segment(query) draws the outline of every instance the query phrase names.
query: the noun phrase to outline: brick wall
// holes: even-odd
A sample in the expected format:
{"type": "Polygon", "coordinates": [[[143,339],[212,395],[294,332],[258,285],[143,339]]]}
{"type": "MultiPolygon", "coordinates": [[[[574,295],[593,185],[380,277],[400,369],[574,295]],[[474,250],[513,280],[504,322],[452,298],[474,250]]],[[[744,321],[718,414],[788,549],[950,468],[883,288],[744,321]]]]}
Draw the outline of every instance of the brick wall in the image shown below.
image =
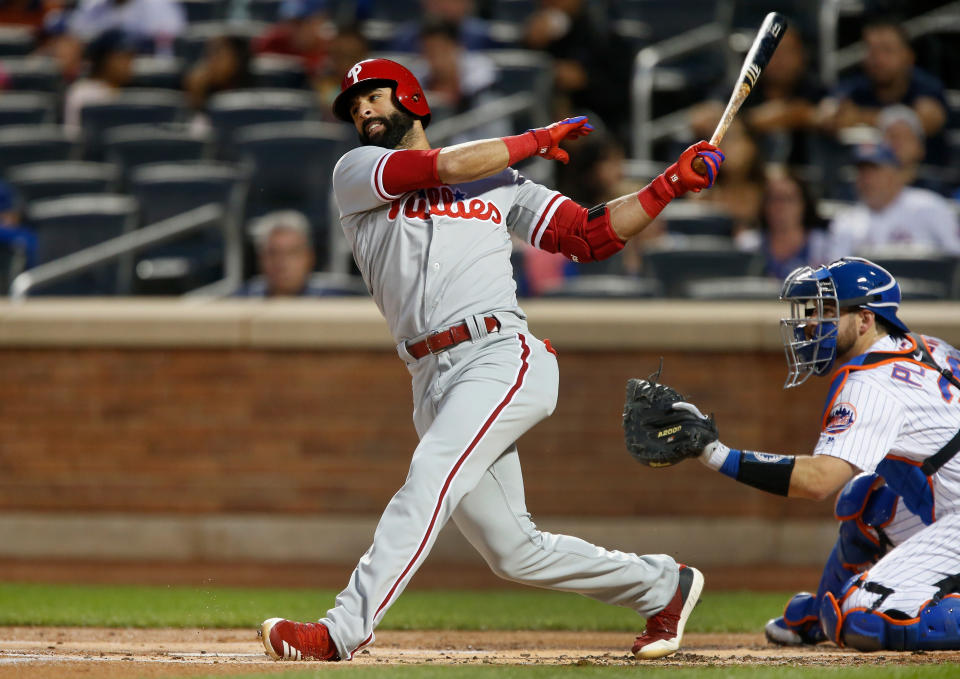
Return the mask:
{"type": "MultiPolygon", "coordinates": [[[[4,347],[0,357],[0,510],[174,512],[246,512],[378,514],[403,480],[416,439],[411,422],[411,399],[408,373],[393,353],[379,352],[273,351],[258,349],[31,349],[4,347]]],[[[746,488],[693,462],[663,470],[650,470],[633,462],[623,448],[620,417],[625,379],[649,374],[664,354],[664,381],[685,391],[703,410],[717,414],[723,440],[739,447],[808,453],[815,441],[826,383],[820,380],[790,391],[781,390],[785,369],[782,352],[568,352],[560,344],[561,389],[557,412],[523,438],[520,447],[530,509],[539,515],[608,516],[746,516],[783,517],[828,516],[830,503],[789,502],[746,488]]]]}

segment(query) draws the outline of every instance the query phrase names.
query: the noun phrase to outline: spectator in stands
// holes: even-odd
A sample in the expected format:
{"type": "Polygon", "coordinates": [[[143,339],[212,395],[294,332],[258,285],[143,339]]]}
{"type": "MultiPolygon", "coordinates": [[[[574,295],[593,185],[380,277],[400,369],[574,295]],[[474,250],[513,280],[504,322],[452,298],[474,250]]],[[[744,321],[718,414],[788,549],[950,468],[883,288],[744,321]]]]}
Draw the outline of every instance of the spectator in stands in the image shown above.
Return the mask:
{"type": "Polygon", "coordinates": [[[317,296],[325,294],[323,290],[312,286],[310,280],[315,260],[310,234],[310,224],[302,213],[292,210],[284,210],[270,213],[254,221],[248,228],[256,249],[261,275],[252,279],[237,292],[235,296],[248,297],[276,297],[317,296]]]}
{"type": "Polygon", "coordinates": [[[424,24],[441,22],[450,24],[456,27],[459,43],[465,50],[480,50],[492,48],[494,45],[489,35],[489,27],[486,21],[476,16],[476,10],[474,0],[421,0],[421,19],[405,22],[399,26],[389,44],[389,51],[420,52],[422,48],[421,43],[423,35],[422,29],[424,24]]]}
{"type": "Polygon", "coordinates": [[[336,33],[336,26],[330,19],[327,0],[283,0],[280,10],[281,21],[270,28],[254,41],[254,51],[259,54],[278,54],[298,57],[302,59],[305,71],[311,76],[322,71],[328,58],[329,46],[336,33]]]}
{"type": "Polygon", "coordinates": [[[22,217],[13,187],[5,181],[0,180],[0,247],[14,251],[18,255],[22,257],[21,268],[28,268],[34,265],[36,253],[36,235],[22,223],[22,217]]]}
{"type": "Polygon", "coordinates": [[[629,107],[626,103],[629,88],[632,64],[631,52],[615,34],[596,24],[584,0],[540,0],[540,8],[528,20],[525,30],[524,44],[528,49],[546,51],[553,58],[554,94],[553,118],[561,118],[569,115],[593,112],[616,134],[626,135],[629,118],[629,107]]]}
{"type": "Polygon", "coordinates": [[[164,54],[172,52],[173,42],[183,31],[186,25],[185,13],[180,4],[174,0],[80,0],[69,21],[69,32],[82,41],[89,42],[107,30],[120,30],[135,39],[140,50],[164,54]]]}
{"type": "Polygon", "coordinates": [[[726,156],[724,171],[711,191],[701,193],[697,198],[717,204],[733,218],[733,236],[758,228],[761,212],[765,180],[765,161],[758,145],[745,126],[739,119],[734,119],[722,142],[722,149],[726,156]]]}
{"type": "Polygon", "coordinates": [[[332,113],[332,106],[335,99],[340,92],[343,75],[355,64],[369,56],[369,43],[357,25],[339,27],[329,46],[328,57],[324,65],[312,78],[312,86],[317,94],[320,114],[330,121],[338,121],[332,113]]]}
{"type": "Polygon", "coordinates": [[[204,115],[210,96],[219,92],[254,87],[254,79],[251,67],[251,52],[248,38],[240,35],[219,35],[209,39],[206,44],[204,56],[193,65],[184,78],[184,87],[191,107],[200,115],[204,115]]]}
{"type": "Polygon", "coordinates": [[[130,37],[121,30],[112,29],[103,33],[87,45],[85,52],[85,59],[89,65],[87,75],[74,82],[66,91],[64,105],[64,125],[69,134],[77,138],[81,131],[81,109],[89,103],[108,101],[116,96],[117,92],[128,84],[132,76],[132,66],[135,53],[130,37]]]}
{"type": "Polygon", "coordinates": [[[881,110],[877,118],[877,124],[883,140],[894,152],[900,164],[900,171],[903,176],[905,185],[929,189],[945,195],[948,183],[944,178],[945,168],[938,168],[923,164],[926,150],[922,124],[912,108],[902,105],[894,105],[881,110]]]}
{"type": "Polygon", "coordinates": [[[822,263],[813,261],[824,248],[824,234],[810,190],[798,177],[781,166],[772,166],[767,173],[761,216],[761,230],[758,249],[765,257],[764,274],[782,281],[792,271],[799,266],[822,263]]]}
{"type": "MultiPolygon", "coordinates": [[[[750,96],[746,101],[739,116],[760,144],[764,156],[768,161],[793,165],[811,164],[809,149],[811,143],[810,132],[816,127],[818,103],[825,94],[810,66],[802,35],[795,28],[789,28],[750,96]]],[[[724,110],[729,94],[729,84],[713,92],[709,100],[693,107],[691,114],[693,137],[709,139],[724,110]]]]}
{"type": "MultiPolygon", "coordinates": [[[[423,24],[420,42],[422,65],[414,65],[413,72],[426,90],[436,118],[443,110],[455,115],[468,112],[485,103],[496,99],[497,95],[492,89],[497,81],[497,68],[493,61],[486,55],[464,49],[460,43],[458,25],[438,19],[430,19],[423,24]]],[[[504,136],[510,132],[509,121],[499,116],[490,116],[483,123],[448,140],[448,145],[480,138],[504,136]]]]}
{"type": "Polygon", "coordinates": [[[46,9],[42,0],[5,0],[0,6],[0,26],[26,26],[37,31],[41,28],[46,9]]]}
{"type": "Polygon", "coordinates": [[[872,20],[863,27],[862,35],[867,51],[863,64],[863,73],[841,81],[834,92],[822,101],[818,115],[825,130],[835,133],[841,129],[859,124],[877,126],[879,111],[886,106],[902,104],[913,109],[920,121],[927,140],[927,162],[940,166],[946,162],[945,143],[943,129],[947,119],[947,107],[943,85],[937,78],[914,65],[915,57],[907,35],[901,23],[888,18],[872,20]]]}
{"type": "Polygon", "coordinates": [[[857,177],[856,186],[859,203],[836,216],[829,226],[827,251],[820,261],[831,261],[845,255],[870,255],[885,250],[894,250],[898,253],[913,251],[917,254],[960,254],[960,229],[956,213],[946,199],[929,190],[906,186],[899,161],[891,148],[884,144],[863,144],[856,148],[857,177]]]}
{"type": "Polygon", "coordinates": [[[79,77],[82,73],[85,44],[68,31],[69,11],[57,9],[49,12],[45,15],[43,24],[38,35],[38,46],[33,54],[50,57],[55,60],[65,83],[71,83],[79,77]]]}

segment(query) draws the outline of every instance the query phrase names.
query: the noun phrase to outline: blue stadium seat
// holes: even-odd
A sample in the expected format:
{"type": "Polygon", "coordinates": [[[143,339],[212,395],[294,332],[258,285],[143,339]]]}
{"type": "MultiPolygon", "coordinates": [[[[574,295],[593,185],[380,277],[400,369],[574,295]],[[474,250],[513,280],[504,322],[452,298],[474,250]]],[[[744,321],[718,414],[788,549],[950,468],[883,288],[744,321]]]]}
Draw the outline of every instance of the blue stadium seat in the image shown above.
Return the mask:
{"type": "Polygon", "coordinates": [[[4,174],[10,167],[35,162],[68,160],[76,154],[76,145],[68,137],[60,125],[27,125],[25,126],[9,126],[0,128],[0,175],[4,174]]]}
{"type": "Polygon", "coordinates": [[[145,165],[133,170],[129,190],[138,199],[141,225],[150,225],[209,203],[216,203],[225,209],[226,214],[220,230],[209,229],[139,253],[137,257],[136,271],[160,271],[165,269],[173,272],[167,277],[151,276],[149,280],[139,276],[134,282],[134,291],[144,293],[177,294],[221,278],[225,229],[237,229],[244,204],[248,182],[244,173],[234,165],[208,162],[185,162],[145,165]],[[178,265],[169,266],[172,261],[178,265]]]}
{"type": "Polygon", "coordinates": [[[306,87],[308,83],[307,76],[302,60],[297,57],[282,55],[262,55],[254,58],[251,67],[257,87],[277,89],[298,89],[306,87]]]}
{"type": "Polygon", "coordinates": [[[883,253],[864,253],[871,260],[891,273],[899,281],[904,299],[925,300],[960,298],[960,261],[957,257],[939,256],[935,253],[930,253],[926,256],[922,256],[918,253],[906,253],[895,255],[889,252],[883,253]]]}
{"type": "Polygon", "coordinates": [[[236,35],[245,36],[251,39],[264,33],[269,27],[268,23],[257,21],[210,21],[189,24],[182,35],[178,36],[174,42],[174,54],[188,64],[192,64],[202,57],[207,43],[210,38],[226,35],[236,35]]]}
{"type": "Polygon", "coordinates": [[[32,52],[36,43],[33,30],[29,27],[13,26],[0,26],[0,58],[7,57],[25,56],[32,52]]]}
{"type": "Polygon", "coordinates": [[[37,92],[5,92],[0,98],[0,127],[11,125],[30,125],[54,123],[56,118],[55,107],[55,98],[51,93],[37,92]]]}
{"type": "Polygon", "coordinates": [[[135,58],[133,65],[133,73],[129,87],[134,88],[175,90],[181,89],[185,65],[181,59],[170,56],[156,56],[142,55],[135,58]]]}
{"type": "Polygon", "coordinates": [[[236,153],[232,146],[237,130],[245,126],[268,123],[291,122],[300,122],[315,117],[315,99],[313,94],[307,91],[283,89],[251,89],[224,92],[214,95],[209,102],[208,111],[211,123],[214,129],[217,148],[216,155],[224,159],[236,159],[236,153]]]}
{"type": "MultiPolygon", "coordinates": [[[[36,201],[27,207],[26,216],[37,237],[37,264],[44,264],[133,230],[136,226],[137,205],[134,199],[126,195],[99,194],[90,196],[80,195],[36,201]]],[[[109,263],[66,280],[40,287],[32,294],[55,295],[109,295],[129,293],[131,272],[129,258],[118,262],[109,263]]]]}
{"type": "Polygon", "coordinates": [[[186,116],[186,103],[182,93],[170,90],[133,89],[120,92],[118,96],[108,101],[88,104],[80,110],[83,141],[83,158],[90,160],[100,160],[103,156],[104,133],[109,129],[132,124],[151,124],[172,123],[180,121],[186,116]]]}
{"type": "Polygon", "coordinates": [[[0,244],[0,295],[6,295],[9,290],[9,286],[13,279],[24,269],[25,263],[25,254],[23,248],[11,243],[0,244]]]}
{"type": "Polygon", "coordinates": [[[763,257],[756,253],[733,250],[708,250],[690,249],[688,250],[671,250],[651,251],[644,254],[644,271],[649,272],[663,283],[666,296],[675,297],[689,296],[688,282],[708,278],[723,278],[761,275],[763,267],[763,257]]]}
{"type": "Polygon", "coordinates": [[[280,20],[280,8],[284,0],[250,0],[247,7],[248,15],[251,20],[269,23],[275,23],[280,20]]]}
{"type": "Polygon", "coordinates": [[[188,22],[192,23],[218,21],[226,18],[228,4],[228,0],[176,0],[183,8],[188,22]]]}
{"type": "Polygon", "coordinates": [[[35,91],[59,93],[63,86],[63,79],[55,61],[51,58],[39,56],[0,58],[0,70],[4,75],[7,81],[7,89],[12,90],[35,91]]]}
{"type": "Polygon", "coordinates": [[[105,193],[116,189],[118,177],[118,168],[112,164],[76,161],[55,161],[21,165],[8,170],[7,177],[11,184],[15,186],[22,199],[28,203],[43,199],[63,197],[68,195],[105,193]]]}
{"type": "Polygon", "coordinates": [[[132,171],[143,165],[161,163],[205,160],[212,154],[212,138],[210,134],[195,134],[184,125],[131,125],[113,128],[104,133],[104,154],[106,159],[120,166],[125,184],[129,179],[132,171]]]}
{"type": "Polygon", "coordinates": [[[663,295],[663,287],[660,281],[650,278],[639,278],[623,275],[581,275],[566,279],[560,286],[543,293],[542,298],[589,298],[626,299],[640,299],[658,297],[663,295]]]}
{"type": "Polygon", "coordinates": [[[342,125],[309,121],[303,122],[266,124],[246,127],[236,135],[236,148],[241,158],[252,170],[251,185],[257,188],[249,193],[246,212],[247,218],[258,216],[274,210],[295,209],[303,212],[314,226],[313,238],[319,265],[323,269],[328,259],[328,236],[330,175],[337,160],[350,146],[350,137],[342,125]]]}

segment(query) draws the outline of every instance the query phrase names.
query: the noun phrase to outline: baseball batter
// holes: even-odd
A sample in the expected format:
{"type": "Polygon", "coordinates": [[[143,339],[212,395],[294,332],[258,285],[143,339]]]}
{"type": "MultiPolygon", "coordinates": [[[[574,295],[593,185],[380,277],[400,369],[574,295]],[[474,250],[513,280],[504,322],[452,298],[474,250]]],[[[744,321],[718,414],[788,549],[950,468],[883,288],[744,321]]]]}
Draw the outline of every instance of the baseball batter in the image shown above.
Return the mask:
{"type": "Polygon", "coordinates": [[[343,155],[334,169],[333,186],[343,229],[363,276],[394,337],[398,353],[412,376],[415,426],[420,438],[405,482],[384,510],[372,542],[334,605],[319,623],[299,623],[271,617],[260,627],[265,649],[272,658],[346,660],[374,640],[374,629],[428,555],[442,526],[451,519],[500,577],[541,587],[577,593],[635,610],[649,621],[632,649],[638,657],[657,657],[677,651],[685,623],[702,590],[703,575],[665,555],[639,555],[602,549],[577,538],[538,531],[526,509],[516,440],[554,410],[558,393],[557,357],[551,345],[531,335],[517,302],[510,260],[512,232],[536,247],[583,262],[606,258],[618,252],[629,238],[640,232],[672,198],[711,186],[723,157],[715,147],[703,141],[687,149],[676,163],[641,191],[589,209],[526,179],[509,166],[533,155],[566,163],[568,157],[559,142],[588,134],[592,129],[583,116],[513,136],[432,149],[424,132],[431,112],[420,85],[407,69],[387,59],[369,59],[354,65],[344,77],[334,114],[355,126],[363,145],[343,155]],[[690,165],[695,156],[705,159],[710,172],[702,177],[690,165]]]}
{"type": "Polygon", "coordinates": [[[827,563],[816,595],[801,592],[788,602],[783,616],[767,622],[766,635],[774,643],[793,645],[829,640],[861,650],[960,649],[960,455],[960,352],[940,339],[912,333],[897,316],[901,295],[898,283],[886,270],[867,260],[849,257],[818,268],[803,267],[792,272],[785,281],[780,299],[792,302],[792,316],[781,321],[790,374],[785,387],[798,385],[811,375],[832,375],[832,383],[823,413],[821,434],[812,456],[777,455],[732,449],[717,441],[706,446],[700,458],[708,466],[756,488],[791,497],[823,499],[842,488],[836,500],[836,514],[841,523],[839,537],[827,563]]]}

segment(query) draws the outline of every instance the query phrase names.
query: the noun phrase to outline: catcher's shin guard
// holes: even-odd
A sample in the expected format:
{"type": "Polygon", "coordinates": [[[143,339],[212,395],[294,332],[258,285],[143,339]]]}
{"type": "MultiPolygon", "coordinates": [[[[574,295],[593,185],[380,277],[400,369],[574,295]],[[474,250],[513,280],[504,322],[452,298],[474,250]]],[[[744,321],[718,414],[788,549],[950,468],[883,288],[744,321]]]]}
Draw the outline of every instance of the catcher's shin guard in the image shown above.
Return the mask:
{"type": "MultiPolygon", "coordinates": [[[[890,610],[884,612],[855,609],[839,615],[839,619],[834,624],[840,644],[862,651],[891,650],[902,651],[925,650],[951,650],[960,649],[960,596],[951,594],[936,602],[925,605],[916,617],[910,617],[900,611],[890,610]]],[[[833,620],[835,612],[825,614],[833,620]]],[[[836,603],[835,599],[831,604],[832,609],[836,603]]]]}

